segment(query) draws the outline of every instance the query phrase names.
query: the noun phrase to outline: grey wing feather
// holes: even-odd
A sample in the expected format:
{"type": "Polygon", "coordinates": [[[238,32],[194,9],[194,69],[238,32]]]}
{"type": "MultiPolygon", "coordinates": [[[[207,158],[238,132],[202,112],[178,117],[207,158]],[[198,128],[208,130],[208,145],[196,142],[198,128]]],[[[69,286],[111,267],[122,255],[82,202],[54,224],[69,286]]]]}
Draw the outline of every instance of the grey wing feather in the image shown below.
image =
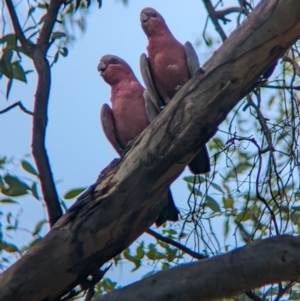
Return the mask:
{"type": "Polygon", "coordinates": [[[186,55],[187,59],[188,67],[192,77],[196,74],[200,67],[200,65],[198,57],[196,52],[194,48],[190,42],[186,42],[184,45],[186,55]]]}
{"type": "MultiPolygon", "coordinates": [[[[206,145],[204,145],[199,151],[190,163],[189,167],[192,173],[197,174],[201,174],[206,173],[210,171],[210,159],[206,145]]],[[[192,77],[197,73],[200,67],[200,65],[198,57],[196,52],[194,48],[190,42],[186,42],[184,46],[189,70],[192,77]]]]}
{"type": "Polygon", "coordinates": [[[103,104],[100,114],[100,119],[103,130],[107,138],[119,155],[121,155],[124,149],[124,147],[118,135],[115,125],[115,123],[112,109],[107,104],[103,104]]]}
{"type": "Polygon", "coordinates": [[[147,91],[149,90],[145,90],[143,94],[145,103],[145,107],[147,116],[150,123],[157,117],[160,111],[157,108],[154,103],[155,103],[152,99],[150,93],[147,91]]]}
{"type": "Polygon", "coordinates": [[[158,111],[161,111],[161,107],[165,106],[165,104],[157,92],[153,82],[151,73],[149,67],[147,55],[143,53],[140,58],[140,69],[141,73],[146,89],[150,95],[150,97],[158,111]]]}

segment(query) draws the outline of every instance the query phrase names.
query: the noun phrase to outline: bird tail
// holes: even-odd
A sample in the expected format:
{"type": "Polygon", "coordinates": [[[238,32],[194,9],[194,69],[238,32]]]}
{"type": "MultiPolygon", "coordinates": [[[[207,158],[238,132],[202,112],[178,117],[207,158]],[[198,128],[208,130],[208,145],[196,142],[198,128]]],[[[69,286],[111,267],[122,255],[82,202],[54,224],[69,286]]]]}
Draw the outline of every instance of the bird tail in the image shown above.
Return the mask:
{"type": "Polygon", "coordinates": [[[165,205],[162,209],[155,223],[158,228],[160,226],[168,220],[173,221],[178,221],[178,216],[179,212],[174,203],[173,197],[171,192],[169,188],[168,193],[162,202],[166,203],[165,204],[165,205]]]}
{"type": "Polygon", "coordinates": [[[189,168],[192,173],[195,174],[203,174],[210,171],[210,160],[208,152],[207,147],[204,145],[199,151],[193,159],[189,164],[189,168]]]}

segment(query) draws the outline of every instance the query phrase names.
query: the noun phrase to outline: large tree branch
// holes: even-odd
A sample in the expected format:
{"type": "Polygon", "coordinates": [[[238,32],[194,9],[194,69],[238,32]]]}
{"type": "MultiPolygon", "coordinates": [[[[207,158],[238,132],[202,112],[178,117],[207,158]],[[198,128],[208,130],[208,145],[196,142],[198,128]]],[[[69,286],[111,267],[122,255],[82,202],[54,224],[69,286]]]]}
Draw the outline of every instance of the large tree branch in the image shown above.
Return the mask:
{"type": "Polygon", "coordinates": [[[288,0],[266,0],[261,2],[237,30],[236,29],[204,66],[204,74],[200,72],[185,85],[176,95],[172,101],[139,137],[134,142],[132,147],[124,156],[121,161],[109,169],[104,177],[90,189],[71,210],[58,220],[52,229],[43,240],[27,252],[23,257],[0,276],[0,300],[55,300],[69,291],[77,285],[104,264],[125,249],[153,224],[164,204],[161,203],[169,185],[180,173],[197,152],[200,146],[204,145],[215,133],[219,125],[236,104],[254,87],[263,72],[273,64],[300,37],[300,1],[288,0]]]}
{"type": "Polygon", "coordinates": [[[49,98],[51,83],[51,73],[49,63],[46,57],[47,51],[50,45],[50,36],[56,21],[59,10],[62,3],[60,0],[52,0],[49,5],[46,15],[44,17],[44,22],[40,33],[36,45],[27,40],[21,28],[17,14],[11,0],[5,0],[13,25],[17,37],[20,41],[23,48],[28,52],[32,59],[38,75],[38,81],[35,96],[33,119],[32,152],[39,174],[43,195],[47,210],[50,226],[53,226],[56,221],[61,217],[62,212],[51,169],[50,164],[45,145],[45,141],[47,122],[48,118],[47,113],[49,98]]]}
{"type": "Polygon", "coordinates": [[[255,242],[226,254],[194,263],[186,264],[163,272],[157,273],[131,285],[95,299],[95,301],[134,301],[147,300],[164,301],[168,300],[177,301],[189,300],[190,301],[204,301],[228,298],[241,294],[246,291],[268,284],[279,282],[299,279],[300,275],[300,237],[279,236],[255,242]]]}

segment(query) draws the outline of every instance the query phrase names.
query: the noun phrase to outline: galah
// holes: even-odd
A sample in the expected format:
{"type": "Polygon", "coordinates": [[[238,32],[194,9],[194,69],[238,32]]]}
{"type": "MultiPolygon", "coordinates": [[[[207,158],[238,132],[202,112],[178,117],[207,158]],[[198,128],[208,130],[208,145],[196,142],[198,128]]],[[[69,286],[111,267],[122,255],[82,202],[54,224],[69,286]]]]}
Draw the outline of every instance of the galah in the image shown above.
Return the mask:
{"type": "MultiPolygon", "coordinates": [[[[103,78],[111,87],[111,98],[112,108],[106,104],[102,105],[100,117],[103,130],[107,138],[119,155],[123,155],[122,154],[129,142],[133,141],[149,124],[146,108],[149,116],[152,113],[152,102],[149,101],[149,95],[137,79],[129,65],[122,59],[113,55],[106,55],[101,58],[97,68],[103,78]]],[[[177,221],[179,212],[175,206],[171,192],[169,189],[167,194],[163,201],[165,204],[155,224],[159,226],[168,220],[177,221]]]]}
{"type": "MultiPolygon", "coordinates": [[[[187,41],[184,46],[175,38],[167,26],[163,17],[153,8],[147,7],[142,10],[140,16],[141,25],[148,39],[148,47],[147,45],[148,58],[145,53],[141,55],[140,63],[141,73],[147,90],[151,98],[154,102],[153,107],[159,111],[167,105],[177,92],[190,78],[196,74],[200,67],[197,55],[191,43],[187,41]]],[[[205,173],[210,171],[210,160],[206,146],[203,146],[192,160],[189,165],[190,170],[195,174],[205,173]]]]}

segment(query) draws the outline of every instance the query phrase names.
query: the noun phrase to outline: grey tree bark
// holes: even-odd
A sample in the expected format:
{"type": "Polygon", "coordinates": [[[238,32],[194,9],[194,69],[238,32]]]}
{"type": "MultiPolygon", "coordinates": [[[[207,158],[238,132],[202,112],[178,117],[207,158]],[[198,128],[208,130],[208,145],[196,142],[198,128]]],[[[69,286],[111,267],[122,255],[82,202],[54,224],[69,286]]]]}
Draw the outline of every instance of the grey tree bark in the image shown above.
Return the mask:
{"type": "Polygon", "coordinates": [[[153,275],[131,285],[95,299],[93,301],[139,301],[143,300],[168,301],[168,300],[177,301],[187,300],[192,301],[205,301],[232,297],[250,290],[264,285],[286,280],[294,280],[299,279],[300,273],[300,238],[283,235],[251,243],[245,247],[237,249],[226,254],[203,260],[199,262],[184,265],[153,275]]]}
{"type": "MultiPolygon", "coordinates": [[[[109,169],[105,176],[91,187],[75,208],[60,218],[42,241],[31,249],[18,261],[0,276],[0,300],[17,300],[21,301],[56,300],[80,283],[86,282],[88,275],[93,274],[103,265],[126,248],[154,223],[162,206],[160,202],[168,186],[180,173],[197,152],[200,146],[204,145],[215,133],[219,124],[224,120],[230,111],[255,85],[263,72],[285,53],[288,49],[300,36],[300,0],[263,0],[237,30],[236,29],[204,66],[205,74],[199,73],[177,93],[174,99],[159,116],[135,141],[132,147],[120,162],[109,169]]],[[[282,281],[287,278],[282,269],[282,281]]],[[[295,278],[296,273],[291,273],[289,279],[295,278]]],[[[255,278],[257,273],[249,274],[255,278]]]]}

